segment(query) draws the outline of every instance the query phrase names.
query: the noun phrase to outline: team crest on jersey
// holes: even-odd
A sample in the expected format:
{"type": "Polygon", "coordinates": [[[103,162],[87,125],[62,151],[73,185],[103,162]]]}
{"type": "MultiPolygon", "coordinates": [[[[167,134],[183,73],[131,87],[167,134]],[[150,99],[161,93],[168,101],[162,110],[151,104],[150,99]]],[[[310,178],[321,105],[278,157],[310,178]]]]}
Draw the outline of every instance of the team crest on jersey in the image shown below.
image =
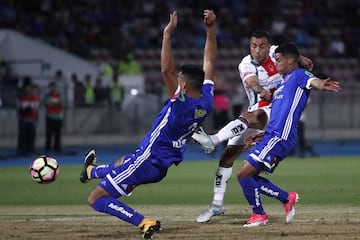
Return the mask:
{"type": "Polygon", "coordinates": [[[202,109],[196,109],[195,113],[194,114],[194,119],[196,119],[206,116],[207,112],[206,110],[201,108],[202,109]]]}
{"type": "Polygon", "coordinates": [[[310,77],[314,77],[314,76],[311,72],[307,71],[305,71],[305,74],[310,77]]]}
{"type": "Polygon", "coordinates": [[[291,78],[292,74],[288,74],[283,80],[283,82],[285,82],[289,80],[291,78]]]}

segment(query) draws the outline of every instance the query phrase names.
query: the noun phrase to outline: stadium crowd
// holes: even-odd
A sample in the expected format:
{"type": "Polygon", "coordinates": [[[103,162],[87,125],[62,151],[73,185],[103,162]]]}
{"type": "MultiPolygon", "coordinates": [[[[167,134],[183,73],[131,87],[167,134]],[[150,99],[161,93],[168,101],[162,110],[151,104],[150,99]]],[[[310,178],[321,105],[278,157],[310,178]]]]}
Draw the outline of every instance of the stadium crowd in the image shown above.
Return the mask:
{"type": "MultiPolygon", "coordinates": [[[[158,76],[153,80],[150,73],[155,69],[159,72],[158,63],[148,66],[146,61],[150,54],[161,45],[161,30],[166,23],[170,11],[175,10],[182,16],[179,23],[182,27],[176,34],[174,45],[174,49],[194,49],[200,52],[204,44],[204,33],[198,20],[201,9],[209,8],[214,9],[218,16],[218,43],[220,52],[228,50],[235,53],[237,49],[243,48],[247,50],[247,40],[250,33],[256,29],[264,29],[270,32],[274,45],[289,40],[295,42],[301,49],[303,53],[313,59],[316,64],[315,72],[335,76],[339,75],[351,79],[357,79],[359,74],[353,70],[358,67],[359,63],[356,59],[360,52],[359,0],[322,0],[318,1],[304,0],[289,1],[283,0],[268,1],[264,0],[249,1],[243,0],[202,0],[198,1],[162,0],[147,1],[143,0],[132,1],[128,0],[117,1],[113,0],[81,0],[77,1],[65,0],[29,0],[25,1],[3,0],[0,7],[0,29],[13,29],[35,38],[40,39],[54,46],[86,59],[97,62],[107,61],[112,64],[133,55],[139,63],[142,71],[150,84],[149,92],[156,92],[159,87],[156,83],[158,76]]],[[[224,74],[226,78],[238,78],[235,67],[242,56],[242,52],[229,56],[237,59],[233,61],[224,61],[225,66],[219,65],[225,73],[229,68],[233,69],[233,74],[229,76],[224,74]]],[[[9,71],[1,70],[1,79],[8,78],[9,71]]],[[[190,52],[184,57],[189,59],[193,57],[190,52]]],[[[154,59],[159,59],[157,54],[154,59]]]]}
{"type": "Polygon", "coordinates": [[[0,27],[14,29],[36,38],[40,38],[54,46],[64,49],[81,57],[90,58],[95,56],[100,51],[107,51],[115,57],[121,57],[123,52],[129,49],[141,49],[158,48],[161,40],[160,33],[170,11],[176,9],[180,14],[185,15],[180,22],[184,29],[178,33],[177,40],[175,47],[203,46],[203,31],[197,22],[199,9],[211,6],[219,15],[218,38],[220,47],[234,48],[255,29],[269,29],[276,43],[287,38],[293,40],[300,46],[311,46],[315,40],[322,43],[318,53],[325,55],[344,55],[357,56],[359,52],[347,46],[359,46],[360,38],[358,15],[359,0],[353,0],[344,1],[338,0],[322,1],[298,0],[294,1],[278,0],[274,1],[258,0],[250,2],[243,0],[203,0],[199,1],[161,0],[149,1],[141,0],[133,1],[125,0],[121,1],[109,0],[83,0],[79,1],[59,0],[38,1],[34,0],[23,1],[3,0],[0,9],[0,27]]]}

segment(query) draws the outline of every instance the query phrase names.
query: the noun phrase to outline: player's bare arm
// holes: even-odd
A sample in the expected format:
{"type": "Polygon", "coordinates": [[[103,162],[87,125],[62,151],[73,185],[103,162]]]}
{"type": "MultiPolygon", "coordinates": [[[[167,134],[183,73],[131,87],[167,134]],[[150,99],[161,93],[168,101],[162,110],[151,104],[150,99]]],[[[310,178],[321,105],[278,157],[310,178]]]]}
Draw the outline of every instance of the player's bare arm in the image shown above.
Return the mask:
{"type": "Polygon", "coordinates": [[[163,31],[163,37],[161,53],[161,70],[165,83],[166,86],[171,97],[175,92],[178,86],[176,74],[175,70],[175,66],[173,54],[171,46],[171,36],[172,32],[176,29],[178,21],[177,13],[175,11],[171,13],[170,12],[169,22],[163,31]]]}
{"type": "Polygon", "coordinates": [[[254,92],[259,93],[261,98],[266,101],[270,101],[272,96],[271,95],[270,91],[269,91],[265,89],[259,84],[259,78],[258,80],[257,76],[249,76],[249,77],[245,79],[246,83],[254,92]]]}
{"type": "Polygon", "coordinates": [[[313,79],[310,84],[311,86],[316,88],[320,90],[323,90],[337,92],[341,90],[340,83],[329,78],[325,79],[313,79]]]}
{"type": "Polygon", "coordinates": [[[212,10],[204,10],[203,14],[204,16],[204,23],[206,26],[207,36],[204,51],[203,64],[203,68],[205,75],[205,79],[206,79],[214,80],[214,74],[216,59],[217,52],[217,48],[216,31],[215,26],[216,16],[212,10]]]}

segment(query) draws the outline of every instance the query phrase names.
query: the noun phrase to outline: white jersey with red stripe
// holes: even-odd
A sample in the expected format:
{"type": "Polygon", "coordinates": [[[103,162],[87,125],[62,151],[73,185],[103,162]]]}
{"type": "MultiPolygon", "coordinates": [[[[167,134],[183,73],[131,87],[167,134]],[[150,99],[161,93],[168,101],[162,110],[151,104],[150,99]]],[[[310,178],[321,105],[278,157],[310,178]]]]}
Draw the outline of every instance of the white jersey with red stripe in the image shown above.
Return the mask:
{"type": "Polygon", "coordinates": [[[271,104],[271,102],[268,102],[261,99],[259,93],[254,92],[246,83],[246,79],[252,76],[257,76],[259,80],[259,83],[264,89],[269,90],[273,89],[281,80],[281,75],[277,71],[275,65],[274,52],[277,47],[273,45],[270,49],[269,57],[267,60],[260,64],[254,61],[251,57],[251,54],[244,57],[238,66],[239,73],[245,90],[249,101],[249,106],[248,111],[252,111],[261,107],[266,106],[271,104]]]}
{"type": "MultiPolygon", "coordinates": [[[[265,101],[261,99],[259,94],[253,91],[246,83],[246,79],[252,76],[257,76],[259,80],[259,84],[265,89],[270,91],[276,87],[280,83],[282,79],[281,75],[276,71],[274,53],[277,46],[271,46],[269,56],[266,61],[260,64],[256,63],[251,57],[251,54],[244,57],[238,66],[240,76],[246,93],[249,100],[249,104],[248,111],[250,112],[256,110],[260,108],[266,113],[269,120],[270,116],[271,106],[271,102],[265,101]]],[[[228,145],[233,145],[254,144],[261,138],[265,131],[257,129],[249,128],[240,136],[234,137],[228,140],[228,145]]]]}

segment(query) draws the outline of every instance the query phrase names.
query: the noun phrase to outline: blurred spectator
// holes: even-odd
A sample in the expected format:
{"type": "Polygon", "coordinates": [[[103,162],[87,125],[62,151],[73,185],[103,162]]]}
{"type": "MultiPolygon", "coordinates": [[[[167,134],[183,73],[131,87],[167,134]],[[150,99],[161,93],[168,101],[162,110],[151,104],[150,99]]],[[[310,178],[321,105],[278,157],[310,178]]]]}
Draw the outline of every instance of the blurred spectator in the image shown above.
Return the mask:
{"type": "Polygon", "coordinates": [[[85,104],[88,106],[93,104],[95,100],[94,86],[92,84],[91,79],[91,75],[86,73],[84,83],[85,94],[84,96],[85,100],[85,104]]]}
{"type": "Polygon", "coordinates": [[[243,109],[247,108],[246,107],[247,102],[248,102],[246,93],[242,84],[237,82],[236,85],[231,88],[229,93],[230,95],[231,111],[232,115],[232,119],[234,119],[238,118],[243,109]]]}
{"type": "Polygon", "coordinates": [[[52,81],[49,85],[49,90],[44,99],[44,101],[46,108],[46,131],[45,148],[46,152],[53,150],[57,153],[61,153],[61,131],[63,123],[64,113],[63,109],[64,103],[63,97],[61,93],[57,88],[57,83],[52,81]]]}
{"type": "Polygon", "coordinates": [[[299,157],[305,157],[309,152],[310,156],[315,157],[319,156],[313,149],[312,145],[308,143],[308,142],[305,135],[305,131],[306,123],[305,125],[306,117],[305,112],[303,112],[303,113],[298,124],[298,134],[297,139],[299,154],[298,152],[299,157]]]}
{"type": "Polygon", "coordinates": [[[18,96],[18,92],[19,78],[15,75],[14,75],[10,64],[5,64],[1,73],[0,78],[0,94],[2,101],[3,106],[8,106],[15,107],[16,105],[17,100],[18,96]]]}
{"type": "Polygon", "coordinates": [[[70,95],[73,95],[74,103],[75,106],[83,106],[85,102],[85,97],[84,99],[85,93],[85,88],[83,84],[78,78],[76,73],[73,73],[71,76],[71,84],[70,91],[72,94],[70,95]]]}
{"type": "Polygon", "coordinates": [[[110,100],[110,105],[114,108],[119,110],[120,112],[122,104],[122,103],[124,96],[124,88],[120,80],[119,75],[118,76],[116,72],[113,76],[112,80],[109,84],[110,100]]]}
{"type": "Polygon", "coordinates": [[[330,54],[333,56],[342,56],[344,55],[346,50],[345,47],[345,43],[342,39],[340,35],[335,35],[331,38],[330,42],[329,47],[330,54]]]}
{"type": "Polygon", "coordinates": [[[64,100],[64,103],[69,103],[68,90],[68,83],[66,78],[63,74],[62,70],[57,70],[55,73],[53,80],[56,83],[58,91],[60,92],[61,96],[63,96],[64,100]]]}
{"type": "Polygon", "coordinates": [[[36,127],[38,119],[38,111],[40,102],[38,92],[38,87],[30,83],[24,86],[21,95],[18,100],[17,108],[18,112],[18,142],[17,151],[19,155],[35,154],[36,127]]]}
{"type": "Polygon", "coordinates": [[[96,81],[95,82],[94,92],[95,100],[95,104],[99,106],[104,106],[106,104],[107,90],[103,85],[101,77],[97,77],[96,81]]]}
{"type": "Polygon", "coordinates": [[[300,47],[307,47],[309,46],[311,42],[311,38],[307,30],[302,29],[298,29],[296,33],[295,34],[294,40],[296,45],[300,47]]]}
{"type": "Polygon", "coordinates": [[[125,58],[120,60],[119,63],[118,70],[120,75],[136,75],[141,73],[141,70],[140,65],[135,59],[132,53],[128,53],[125,57],[125,58]]]}
{"type": "Polygon", "coordinates": [[[273,21],[272,22],[270,30],[270,34],[272,37],[272,44],[278,45],[284,42],[285,42],[284,35],[285,35],[285,31],[287,27],[287,24],[282,15],[275,15],[275,17],[273,21]]]}

